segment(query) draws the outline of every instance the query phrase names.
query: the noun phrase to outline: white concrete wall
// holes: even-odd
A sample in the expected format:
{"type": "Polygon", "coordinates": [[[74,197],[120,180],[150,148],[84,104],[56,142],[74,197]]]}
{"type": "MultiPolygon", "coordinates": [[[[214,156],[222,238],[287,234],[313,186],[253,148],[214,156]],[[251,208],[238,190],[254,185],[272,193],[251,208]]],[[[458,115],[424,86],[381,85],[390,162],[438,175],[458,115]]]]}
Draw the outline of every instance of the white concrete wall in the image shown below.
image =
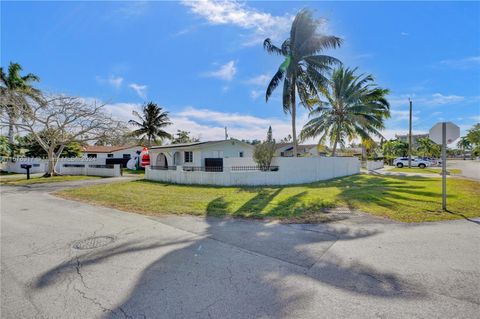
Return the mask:
{"type": "Polygon", "coordinates": [[[248,160],[238,159],[224,159],[224,172],[206,172],[200,171],[192,172],[184,171],[180,165],[176,170],[152,170],[147,166],[145,178],[151,180],[183,184],[198,184],[227,186],[236,185],[283,185],[308,183],[356,174],[360,173],[360,163],[357,157],[316,157],[298,158],[276,157],[274,161],[273,165],[278,165],[280,170],[267,172],[257,171],[230,171],[231,166],[251,165],[248,160]]]}
{"type": "MultiPolygon", "coordinates": [[[[30,164],[33,166],[30,170],[30,174],[37,173],[42,173],[46,172],[48,163],[47,159],[37,158],[17,157],[19,158],[15,158],[15,162],[8,161],[4,163],[4,169],[9,172],[17,173],[26,174],[26,169],[21,168],[21,164],[30,164]]],[[[70,164],[93,165],[105,165],[105,159],[99,158],[60,158],[57,163],[57,172],[66,163],[70,164]]]]}
{"type": "Polygon", "coordinates": [[[92,167],[90,166],[95,164],[84,163],[78,165],[84,165],[84,167],[64,167],[72,163],[64,163],[61,165],[59,165],[57,169],[60,174],[65,175],[79,175],[90,176],[113,177],[117,177],[121,176],[121,169],[120,164],[115,164],[113,168],[102,168],[92,167]]]}
{"type": "Polygon", "coordinates": [[[373,170],[375,170],[380,169],[384,167],[384,162],[382,161],[367,161],[366,167],[368,171],[373,170]]]}

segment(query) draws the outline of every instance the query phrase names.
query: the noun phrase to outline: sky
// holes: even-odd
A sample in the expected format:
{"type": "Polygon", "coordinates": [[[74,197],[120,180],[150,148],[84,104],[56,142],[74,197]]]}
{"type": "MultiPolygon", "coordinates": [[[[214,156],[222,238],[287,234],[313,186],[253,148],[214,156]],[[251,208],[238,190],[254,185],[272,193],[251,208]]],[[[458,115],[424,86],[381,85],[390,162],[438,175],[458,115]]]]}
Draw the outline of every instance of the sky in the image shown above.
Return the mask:
{"type": "MultiPolygon", "coordinates": [[[[1,36],[0,63],[5,68],[11,60],[20,63],[26,71],[40,76],[39,88],[48,92],[67,94],[100,101],[107,104],[106,108],[121,120],[132,120],[132,110],[139,110],[145,102],[153,101],[168,111],[173,124],[167,130],[172,133],[181,128],[204,140],[223,139],[226,125],[230,137],[241,139],[264,139],[270,124],[275,138],[280,139],[291,133],[291,119],[282,109],[280,89],[265,103],[265,91],[267,84],[282,62],[282,57],[268,55],[261,45],[268,36],[278,46],[287,38],[293,17],[302,7],[313,10],[315,17],[323,20],[322,33],[341,37],[344,41],[340,48],[324,52],[339,59],[348,67],[358,67],[358,72],[372,74],[379,86],[390,89],[391,118],[387,120],[383,136],[390,138],[408,131],[408,97],[413,101],[413,129],[415,133],[425,133],[438,121],[451,121],[460,126],[462,134],[474,124],[480,122],[480,2],[282,2],[271,1],[239,2],[206,0],[197,2],[123,1],[13,2],[1,1],[1,36]]],[[[308,118],[308,112],[300,107],[296,126],[301,128],[308,118]]]]}

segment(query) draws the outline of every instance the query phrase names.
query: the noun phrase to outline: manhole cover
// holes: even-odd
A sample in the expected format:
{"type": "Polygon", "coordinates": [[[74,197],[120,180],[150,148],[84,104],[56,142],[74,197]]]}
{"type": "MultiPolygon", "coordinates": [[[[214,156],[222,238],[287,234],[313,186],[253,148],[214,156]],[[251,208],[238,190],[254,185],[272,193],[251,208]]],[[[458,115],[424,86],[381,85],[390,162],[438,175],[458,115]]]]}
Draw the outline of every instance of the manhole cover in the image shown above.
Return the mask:
{"type": "Polygon", "coordinates": [[[104,246],[105,246],[114,241],[114,238],[109,236],[100,236],[98,237],[92,237],[76,242],[72,247],[75,249],[83,250],[90,249],[98,248],[104,246]]]}

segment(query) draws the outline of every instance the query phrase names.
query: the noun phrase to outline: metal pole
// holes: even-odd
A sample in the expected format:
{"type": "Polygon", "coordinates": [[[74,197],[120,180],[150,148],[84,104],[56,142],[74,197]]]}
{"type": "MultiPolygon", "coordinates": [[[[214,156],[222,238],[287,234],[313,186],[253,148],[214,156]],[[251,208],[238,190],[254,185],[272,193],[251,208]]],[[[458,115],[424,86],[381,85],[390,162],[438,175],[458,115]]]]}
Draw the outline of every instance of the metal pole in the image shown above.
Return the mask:
{"type": "Polygon", "coordinates": [[[446,144],[447,146],[446,139],[446,122],[442,122],[442,208],[445,212],[447,210],[446,201],[446,144]]]}
{"type": "Polygon", "coordinates": [[[409,136],[408,155],[408,167],[411,168],[412,149],[412,102],[410,98],[409,99],[409,136]]]}

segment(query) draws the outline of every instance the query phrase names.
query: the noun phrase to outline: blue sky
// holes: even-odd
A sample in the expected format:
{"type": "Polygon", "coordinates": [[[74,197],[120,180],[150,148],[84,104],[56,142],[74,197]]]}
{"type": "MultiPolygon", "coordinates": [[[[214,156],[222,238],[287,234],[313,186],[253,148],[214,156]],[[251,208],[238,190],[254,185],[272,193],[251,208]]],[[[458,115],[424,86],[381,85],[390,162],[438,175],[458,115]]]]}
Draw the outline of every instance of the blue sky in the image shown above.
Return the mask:
{"type": "MultiPolygon", "coordinates": [[[[408,126],[408,97],[412,97],[414,104],[414,132],[425,132],[438,121],[447,120],[457,123],[463,132],[480,119],[480,2],[216,2],[212,1],[190,2],[10,2],[1,1],[1,65],[5,66],[11,61],[19,62],[27,72],[32,72],[42,77],[39,87],[47,91],[97,99],[107,103],[110,110],[120,118],[128,120],[133,109],[139,108],[146,101],[154,101],[168,110],[174,123],[170,130],[185,129],[204,140],[223,138],[223,126],[228,126],[231,137],[243,139],[264,138],[267,128],[272,125],[275,138],[285,137],[290,131],[290,117],[283,113],[279,93],[266,104],[264,98],[266,83],[282,62],[280,57],[270,56],[263,51],[262,41],[269,36],[278,44],[287,36],[291,19],[300,8],[307,7],[326,20],[323,32],[342,37],[345,43],[342,47],[328,53],[340,59],[346,65],[374,75],[378,84],[391,90],[392,118],[387,121],[386,137],[405,132],[408,126]]],[[[300,111],[298,125],[303,125],[308,117],[305,111],[300,111]]]]}

